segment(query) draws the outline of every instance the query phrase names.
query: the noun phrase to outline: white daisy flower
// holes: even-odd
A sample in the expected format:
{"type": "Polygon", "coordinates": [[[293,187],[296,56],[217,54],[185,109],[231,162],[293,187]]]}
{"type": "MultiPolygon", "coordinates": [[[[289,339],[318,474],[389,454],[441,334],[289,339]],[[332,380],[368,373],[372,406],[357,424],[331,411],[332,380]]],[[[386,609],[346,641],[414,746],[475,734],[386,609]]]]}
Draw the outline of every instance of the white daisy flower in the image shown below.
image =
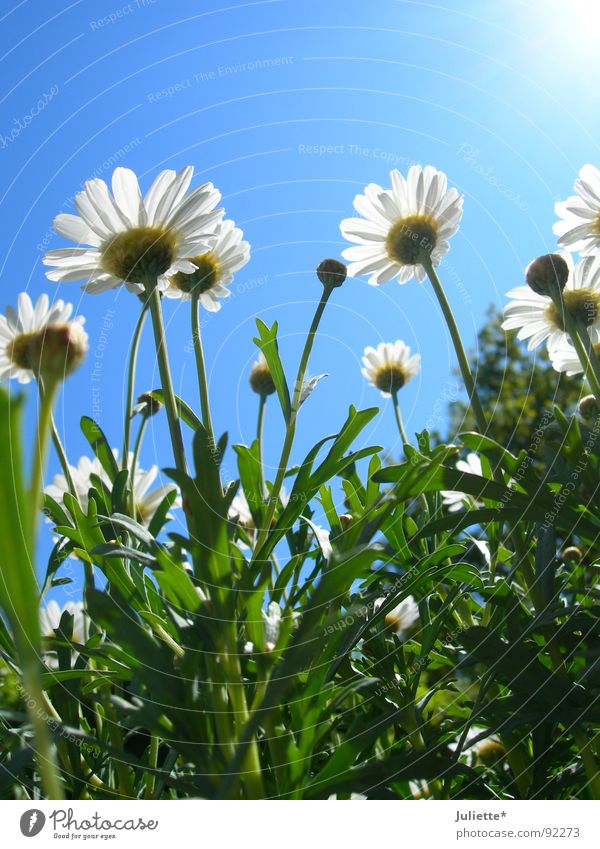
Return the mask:
{"type": "Polygon", "coordinates": [[[248,530],[254,530],[254,522],[248,501],[244,492],[240,489],[233,499],[228,511],[228,518],[232,521],[237,522],[248,530]]]}
{"type": "Polygon", "coordinates": [[[422,263],[424,258],[430,258],[433,265],[437,265],[449,249],[448,241],[458,230],[462,214],[463,197],[453,188],[447,189],[447,176],[430,165],[425,168],[415,165],[409,169],[407,179],[396,170],[390,172],[391,189],[385,190],[375,184],[368,184],[363,195],[356,195],[353,206],[362,217],[342,220],[340,227],[343,237],[358,244],[343,251],[342,255],[351,263],[347,272],[352,276],[369,274],[369,284],[378,285],[396,277],[399,283],[407,283],[414,275],[420,282],[426,277],[422,263]]]}
{"type": "Polygon", "coordinates": [[[10,307],[6,307],[6,315],[0,315],[0,379],[14,379],[23,384],[30,382],[34,376],[31,366],[30,344],[36,335],[50,327],[64,327],[76,332],[79,346],[87,350],[88,337],[83,328],[85,317],[77,316],[71,319],[73,305],[58,299],[51,305],[46,294],[40,295],[34,306],[28,294],[23,292],[19,294],[17,311],[10,307]]]}
{"type": "MultiPolygon", "coordinates": [[[[521,340],[528,339],[528,349],[532,350],[546,341],[549,353],[564,345],[569,338],[564,329],[563,317],[549,296],[536,293],[528,285],[511,289],[506,296],[513,299],[504,308],[505,319],[501,326],[505,330],[518,329],[517,337],[521,340]]],[[[564,259],[569,268],[569,276],[562,294],[564,307],[573,317],[586,325],[593,343],[600,342],[600,259],[596,257],[587,257],[574,264],[569,253],[562,251],[558,254],[564,259]]]]}
{"type": "Polygon", "coordinates": [[[87,616],[84,611],[82,602],[67,602],[61,607],[55,600],[51,600],[45,606],[40,608],[39,616],[41,636],[46,637],[53,637],[60,623],[60,620],[64,612],[68,612],[74,617],[73,628],[73,641],[81,644],[85,642],[87,629],[87,616]]]}
{"type": "MultiPolygon", "coordinates": [[[[240,488],[234,497],[228,511],[228,518],[233,522],[237,522],[247,530],[254,531],[254,521],[247,498],[243,490],[240,488]]],[[[289,496],[283,487],[280,492],[279,499],[283,508],[286,507],[289,500],[289,496]]]]}
{"type": "MultiPolygon", "coordinates": [[[[385,626],[393,629],[396,634],[400,639],[404,639],[408,630],[419,620],[419,608],[413,596],[409,595],[390,611],[385,615],[385,626]]],[[[375,600],[373,607],[375,613],[384,603],[386,599],[382,597],[375,600]]]]}
{"type": "MultiPolygon", "coordinates": [[[[45,606],[40,608],[39,615],[41,637],[54,638],[56,630],[59,626],[61,618],[64,612],[68,612],[74,617],[73,622],[72,641],[83,645],[87,642],[89,627],[89,620],[81,602],[67,602],[61,607],[55,600],[51,600],[45,606]]],[[[43,661],[49,669],[58,669],[58,659],[55,651],[48,651],[43,653],[43,661]]],[[[77,652],[72,652],[72,659],[77,658],[77,652]]]]}
{"type": "MultiPolygon", "coordinates": [[[[557,348],[549,352],[550,358],[554,369],[558,372],[566,373],[568,375],[575,375],[580,374],[584,371],[576,351],[569,341],[565,341],[557,348]]],[[[600,356],[600,343],[595,343],[593,346],[598,356],[600,356]]]]}
{"type": "MultiPolygon", "coordinates": [[[[272,601],[269,604],[266,611],[262,609],[261,614],[263,622],[263,626],[265,643],[265,649],[268,653],[274,651],[280,635],[281,623],[283,617],[283,613],[280,606],[277,602],[272,601]]],[[[247,641],[243,647],[244,654],[252,654],[255,650],[255,646],[251,641],[247,641]]],[[[292,625],[296,624],[300,616],[299,612],[292,612],[292,625]]]]}
{"type": "MultiPolygon", "coordinates": [[[[450,512],[455,512],[461,509],[463,506],[471,504],[474,500],[470,496],[458,491],[447,491],[443,490],[441,493],[443,503],[450,512]]],[[[473,474],[482,477],[483,475],[481,460],[477,454],[473,452],[469,452],[464,460],[460,460],[456,462],[455,466],[458,471],[468,474],[473,474]]]]}
{"type": "Polygon", "coordinates": [[[190,273],[180,272],[169,278],[169,285],[164,294],[168,298],[190,299],[192,290],[195,289],[200,292],[200,304],[209,311],[216,312],[221,308],[220,299],[227,297],[231,294],[227,287],[233,279],[234,274],[248,262],[250,257],[250,244],[243,240],[243,232],[229,219],[217,224],[214,234],[207,241],[205,248],[197,255],[187,257],[194,270],[190,273]]]}
{"type": "MultiPolygon", "coordinates": [[[[134,498],[136,506],[136,517],[139,522],[147,527],[151,522],[159,506],[168,493],[178,489],[175,484],[169,483],[160,485],[154,489],[149,490],[158,475],[158,466],[154,465],[148,470],[143,470],[137,463],[134,475],[134,498]]],[[[110,479],[97,457],[91,459],[83,455],[76,466],[69,465],[69,469],[78,498],[83,510],[87,512],[88,504],[88,494],[92,485],[91,478],[94,474],[111,489],[110,479]]],[[[57,502],[62,504],[65,493],[69,492],[69,486],[64,475],[61,473],[54,476],[53,483],[45,487],[45,492],[57,502]]],[[[181,506],[181,499],[179,494],[172,506],[176,508],[181,506]]],[[[118,450],[114,449],[113,454],[118,458],[118,450]]],[[[130,451],[129,464],[133,459],[133,455],[130,451]]]]}
{"type": "Polygon", "coordinates": [[[143,293],[145,280],[158,280],[159,289],[167,288],[169,277],[180,271],[194,272],[194,266],[186,259],[203,251],[223,211],[216,208],[221,196],[212,183],[205,183],[186,194],[193,175],[193,166],[188,166],[179,172],[167,170],[159,172],[143,199],[135,172],[121,167],[115,169],[112,179],[112,195],[103,179],[86,180],[83,190],[76,195],[75,204],[79,215],[61,214],[54,219],[54,228],[59,234],[84,247],[66,248],[46,252],[43,262],[54,268],[46,274],[51,280],[63,282],[86,280],[83,289],[94,294],[125,284],[130,291],[143,293]]]}
{"type": "Polygon", "coordinates": [[[559,245],[585,256],[595,253],[600,244],[600,171],[590,164],[586,164],[580,169],[579,178],[575,182],[574,189],[576,194],[561,202],[555,203],[555,212],[562,219],[554,224],[553,231],[559,238],[559,245]]]}
{"type": "Polygon", "coordinates": [[[393,343],[380,343],[376,348],[368,347],[364,350],[362,374],[374,387],[380,390],[382,396],[389,397],[401,388],[420,371],[420,355],[416,354],[411,355],[409,346],[400,339],[393,343]]]}
{"type": "Polygon", "coordinates": [[[279,638],[282,616],[281,606],[277,602],[271,601],[268,606],[267,611],[261,610],[265,640],[265,649],[268,651],[273,651],[279,638]]]}

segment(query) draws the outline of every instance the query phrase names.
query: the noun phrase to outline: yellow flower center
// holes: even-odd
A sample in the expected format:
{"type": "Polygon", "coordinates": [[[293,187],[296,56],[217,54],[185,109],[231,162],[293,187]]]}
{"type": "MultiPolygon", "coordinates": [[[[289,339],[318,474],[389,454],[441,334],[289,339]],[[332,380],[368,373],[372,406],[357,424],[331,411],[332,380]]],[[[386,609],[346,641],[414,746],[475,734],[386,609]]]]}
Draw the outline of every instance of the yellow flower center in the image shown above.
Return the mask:
{"type": "Polygon", "coordinates": [[[27,370],[31,370],[32,364],[30,349],[30,344],[36,333],[25,333],[17,335],[6,347],[6,354],[13,364],[19,368],[27,370]]]}
{"type": "Polygon", "coordinates": [[[373,375],[373,382],[380,391],[390,393],[396,392],[404,386],[408,378],[404,369],[399,363],[385,365],[378,368],[373,375]]]}
{"type": "MultiPolygon", "coordinates": [[[[588,327],[592,325],[600,315],[600,298],[596,292],[583,288],[575,290],[564,290],[562,294],[564,309],[574,320],[588,327]]],[[[546,317],[553,326],[559,330],[565,332],[564,317],[561,310],[552,302],[546,309],[546,317]]]]}
{"type": "Polygon", "coordinates": [[[177,246],[177,238],[175,232],[156,227],[135,227],[117,234],[103,245],[101,263],[103,270],[122,280],[140,283],[151,280],[166,272],[175,259],[177,246]]]}
{"type": "Polygon", "coordinates": [[[219,264],[215,255],[210,252],[189,259],[196,267],[196,271],[188,274],[183,272],[179,272],[170,278],[172,283],[185,294],[194,293],[201,294],[209,290],[218,284],[221,274],[219,264]]]}
{"type": "Polygon", "coordinates": [[[437,223],[433,217],[428,215],[413,215],[397,220],[391,227],[386,238],[385,245],[389,259],[401,265],[412,265],[420,263],[431,254],[437,242],[438,236],[438,228],[437,223]]]}

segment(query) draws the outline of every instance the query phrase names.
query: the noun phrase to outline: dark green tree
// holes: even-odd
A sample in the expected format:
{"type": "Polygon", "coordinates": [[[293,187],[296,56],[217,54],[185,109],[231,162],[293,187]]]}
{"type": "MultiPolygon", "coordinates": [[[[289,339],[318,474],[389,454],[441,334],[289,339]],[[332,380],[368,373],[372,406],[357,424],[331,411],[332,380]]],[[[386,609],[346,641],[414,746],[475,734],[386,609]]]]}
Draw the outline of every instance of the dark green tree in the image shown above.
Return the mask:
{"type": "MultiPolygon", "coordinates": [[[[477,348],[468,352],[481,401],[490,422],[490,436],[514,453],[522,449],[530,449],[533,435],[541,422],[548,421],[553,405],[557,405],[567,414],[573,413],[580,396],[589,393],[580,376],[569,377],[554,370],[544,347],[529,352],[525,343],[518,340],[515,332],[506,333],[501,327],[502,316],[493,304],[487,311],[487,320],[478,335],[477,348]]],[[[448,441],[454,440],[458,432],[476,429],[474,419],[466,401],[456,400],[449,404],[448,441]]]]}

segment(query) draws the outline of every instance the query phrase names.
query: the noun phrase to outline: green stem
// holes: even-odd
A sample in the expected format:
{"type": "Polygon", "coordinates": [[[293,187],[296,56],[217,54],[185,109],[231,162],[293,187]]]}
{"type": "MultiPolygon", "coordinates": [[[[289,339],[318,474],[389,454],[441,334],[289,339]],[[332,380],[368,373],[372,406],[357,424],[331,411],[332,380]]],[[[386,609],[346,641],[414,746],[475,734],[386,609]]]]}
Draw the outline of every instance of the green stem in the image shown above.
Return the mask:
{"type": "Polygon", "coordinates": [[[393,406],[396,420],[400,436],[404,444],[410,444],[405,430],[401,413],[398,398],[398,393],[395,389],[392,393],[393,406]]]}
{"type": "Polygon", "coordinates": [[[52,414],[53,404],[57,389],[58,383],[54,382],[45,388],[39,380],[38,386],[40,400],[33,455],[29,497],[31,525],[31,535],[32,543],[35,539],[42,499],[43,480],[48,450],[48,438],[52,429],[52,414]]]}
{"type": "Polygon", "coordinates": [[[63,793],[45,714],[43,693],[40,681],[39,667],[35,659],[27,662],[23,670],[23,683],[26,694],[27,708],[34,731],[35,747],[45,800],[60,800],[64,798],[63,793]]]}
{"type": "MultiPolygon", "coordinates": [[[[41,683],[39,661],[34,648],[28,641],[24,641],[22,649],[23,659],[23,683],[27,696],[27,707],[34,731],[35,751],[37,756],[44,794],[47,799],[58,800],[63,798],[57,765],[51,742],[44,706],[44,697],[41,683]]],[[[29,535],[32,551],[34,550],[41,503],[44,472],[46,464],[49,436],[52,429],[52,412],[54,400],[59,383],[55,381],[44,387],[40,378],[38,384],[40,401],[33,452],[32,466],[29,493],[29,535]]]]}
{"type": "Polygon", "coordinates": [[[198,378],[198,383],[202,415],[202,421],[207,433],[211,450],[214,450],[215,444],[214,433],[210,409],[206,368],[201,336],[201,330],[199,318],[199,293],[194,292],[191,299],[192,329],[193,344],[198,378]]]}
{"type": "Polygon", "coordinates": [[[152,799],[154,791],[156,775],[154,771],[157,770],[159,746],[159,739],[155,734],[151,734],[148,758],[148,765],[150,769],[147,774],[146,785],[144,795],[144,799],[152,799]]]}
{"type": "Polygon", "coordinates": [[[147,317],[147,304],[144,304],[137,320],[131,345],[129,359],[127,385],[126,406],[125,410],[122,458],[123,469],[125,468],[128,460],[130,441],[132,414],[135,385],[135,378],[139,346],[143,328],[147,317]]]}
{"type": "MultiPolygon", "coordinates": [[[[237,741],[250,718],[239,659],[237,652],[237,642],[234,633],[228,635],[228,642],[221,653],[228,690],[233,712],[237,741]]],[[[249,799],[259,799],[264,798],[264,791],[260,758],[257,742],[253,735],[249,743],[243,762],[243,782],[249,799]]]]}
{"type": "Polygon", "coordinates": [[[574,731],[573,736],[582,758],[591,794],[594,800],[600,799],[600,771],[591,745],[591,741],[583,731],[574,731]]]}
{"type": "Polygon", "coordinates": [[[468,394],[472,410],[476,420],[479,431],[484,434],[487,428],[487,420],[477,392],[475,383],[452,310],[430,258],[428,256],[423,259],[422,263],[431,283],[448,327],[455,350],[463,380],[468,394]]]}
{"type": "Polygon", "coordinates": [[[262,496],[266,497],[268,493],[266,489],[263,459],[263,439],[264,417],[267,397],[265,394],[261,394],[259,403],[257,427],[257,434],[256,438],[257,442],[257,452],[259,467],[260,481],[260,485],[262,496]]]}
{"type": "MultiPolygon", "coordinates": [[[[111,745],[115,750],[123,750],[123,741],[120,727],[112,703],[109,701],[111,688],[109,684],[104,705],[106,720],[106,726],[111,745]]],[[[115,756],[114,762],[119,782],[119,792],[123,798],[136,798],[135,790],[128,765],[115,756]]]]}
{"type": "Polygon", "coordinates": [[[59,435],[53,415],[51,413],[51,427],[52,441],[70,492],[74,496],[77,501],[79,500],[70,469],[65,450],[59,435]]]}
{"type": "Polygon", "coordinates": [[[278,502],[294,439],[295,433],[297,416],[300,405],[300,400],[306,371],[315,336],[324,311],[333,288],[325,286],[310,327],[301,358],[296,379],[284,441],[275,479],[267,505],[266,515],[255,546],[255,555],[259,552],[267,539],[278,502]]]}
{"type": "MultiPolygon", "coordinates": [[[[404,712],[402,719],[402,723],[406,728],[409,740],[414,749],[420,753],[424,753],[427,749],[426,744],[416,718],[413,713],[413,709],[407,707],[404,712]]],[[[432,794],[436,800],[443,799],[444,795],[441,782],[437,778],[428,779],[428,784],[431,788],[432,794]]]]}
{"type": "Polygon", "coordinates": [[[578,356],[589,384],[599,406],[600,406],[600,365],[595,351],[592,345],[590,337],[586,327],[581,327],[573,321],[571,337],[578,356]]]}
{"type": "Polygon", "coordinates": [[[173,452],[176,466],[179,472],[187,474],[187,465],[180,423],[177,410],[168,357],[165,332],[160,301],[160,295],[155,281],[150,281],[145,285],[150,307],[160,376],[173,452]]]}
{"type": "Polygon", "coordinates": [[[130,509],[132,518],[136,519],[135,486],[135,473],[137,468],[143,437],[145,432],[149,417],[148,415],[143,415],[135,442],[132,456],[131,467],[129,473],[129,482],[131,497],[130,509]]]}

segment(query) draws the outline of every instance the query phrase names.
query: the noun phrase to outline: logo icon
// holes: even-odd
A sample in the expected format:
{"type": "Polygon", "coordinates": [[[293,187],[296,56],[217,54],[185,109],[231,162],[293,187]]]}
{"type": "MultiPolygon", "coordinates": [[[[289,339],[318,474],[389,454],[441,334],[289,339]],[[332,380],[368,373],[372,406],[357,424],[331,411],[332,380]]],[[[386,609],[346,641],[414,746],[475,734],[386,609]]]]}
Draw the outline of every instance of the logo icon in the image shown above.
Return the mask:
{"type": "Polygon", "coordinates": [[[20,821],[20,828],[23,835],[28,837],[32,837],[38,835],[44,827],[46,818],[43,812],[38,809],[31,809],[22,814],[20,821]]]}

